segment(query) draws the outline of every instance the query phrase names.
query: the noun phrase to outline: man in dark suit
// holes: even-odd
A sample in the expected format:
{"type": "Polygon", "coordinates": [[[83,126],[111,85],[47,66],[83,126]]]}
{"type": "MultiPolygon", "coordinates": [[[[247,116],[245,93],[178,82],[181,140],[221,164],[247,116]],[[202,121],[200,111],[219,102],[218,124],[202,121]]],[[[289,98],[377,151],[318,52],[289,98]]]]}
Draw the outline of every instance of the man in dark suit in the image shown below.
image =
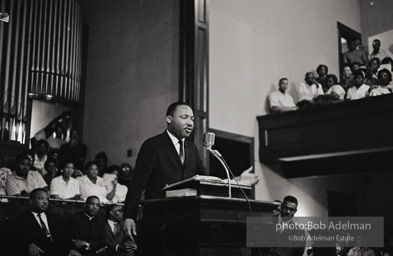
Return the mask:
{"type": "Polygon", "coordinates": [[[86,200],[85,211],[76,213],[70,217],[67,223],[67,237],[66,242],[70,249],[77,251],[83,255],[94,255],[106,252],[105,251],[104,230],[104,221],[103,217],[99,216],[98,213],[100,206],[100,201],[98,197],[94,196],[89,196],[86,200]]]}
{"type": "Polygon", "coordinates": [[[111,256],[131,256],[135,255],[136,244],[130,238],[126,236],[122,228],[123,214],[123,207],[120,205],[113,204],[106,207],[106,218],[104,226],[105,242],[107,248],[104,255],[111,256]]]}
{"type": "Polygon", "coordinates": [[[135,221],[138,209],[138,202],[144,189],[146,199],[159,198],[163,196],[161,191],[165,185],[177,182],[192,177],[197,174],[205,174],[205,168],[201,160],[195,144],[184,140],[189,137],[194,127],[194,116],[191,107],[184,103],[180,102],[176,102],[169,106],[166,114],[167,130],[160,134],[145,141],[141,147],[137,159],[133,177],[129,185],[124,212],[125,218],[123,228],[129,236],[136,235],[136,228],[135,221]]]}
{"type": "Polygon", "coordinates": [[[49,196],[47,190],[40,188],[36,188],[30,194],[30,201],[29,201],[31,210],[22,213],[8,220],[4,227],[7,231],[6,243],[8,248],[6,250],[11,255],[28,255],[32,256],[47,255],[80,255],[76,252],[70,250],[68,254],[64,245],[63,228],[64,228],[63,221],[57,216],[50,213],[46,212],[49,204],[49,196]]]}

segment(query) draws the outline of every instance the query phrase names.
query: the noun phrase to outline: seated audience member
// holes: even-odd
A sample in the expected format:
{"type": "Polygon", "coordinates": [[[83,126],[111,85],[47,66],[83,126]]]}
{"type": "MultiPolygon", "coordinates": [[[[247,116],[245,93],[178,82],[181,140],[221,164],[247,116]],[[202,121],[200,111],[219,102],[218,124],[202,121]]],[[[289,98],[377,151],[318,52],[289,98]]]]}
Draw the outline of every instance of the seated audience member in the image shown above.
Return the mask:
{"type": "Polygon", "coordinates": [[[44,167],[45,169],[46,174],[42,176],[47,184],[50,185],[51,183],[51,182],[57,174],[58,169],[57,162],[56,160],[52,159],[48,159],[45,163],[44,167]]]}
{"type": "Polygon", "coordinates": [[[17,158],[15,167],[16,169],[14,173],[7,179],[6,184],[6,189],[7,195],[27,195],[32,191],[37,188],[43,188],[47,189],[48,187],[43,178],[37,171],[30,171],[31,163],[29,157],[24,154],[20,154],[17,158]]]}
{"type": "MultiPolygon", "coordinates": [[[[115,203],[120,202],[124,202],[125,200],[128,189],[127,186],[123,185],[122,185],[118,183],[116,186],[116,191],[114,197],[112,198],[112,202],[115,203]]],[[[121,171],[121,170],[120,166],[114,165],[108,167],[106,174],[104,174],[104,181],[106,178],[106,176],[110,177],[110,175],[114,176],[115,179],[118,180],[119,174],[121,171]]],[[[113,186],[113,184],[110,184],[106,186],[107,188],[107,190],[111,191],[113,186]]]]}
{"type": "Polygon", "coordinates": [[[378,96],[380,95],[392,93],[392,88],[389,87],[389,84],[392,80],[392,75],[390,71],[386,69],[383,69],[379,71],[378,74],[379,85],[375,85],[370,87],[370,96],[378,96]]]}
{"type": "Polygon", "coordinates": [[[98,197],[102,203],[107,203],[112,200],[115,194],[117,185],[117,180],[113,180],[113,186],[112,190],[108,193],[104,181],[101,177],[98,177],[98,167],[94,161],[91,161],[86,164],[85,169],[85,175],[77,178],[79,185],[81,196],[84,199],[88,197],[93,195],[98,197]]]}
{"type": "Polygon", "coordinates": [[[325,93],[328,90],[327,85],[327,81],[328,67],[325,65],[322,64],[318,66],[317,69],[318,78],[316,78],[316,81],[323,86],[322,87],[322,88],[325,93]]]}
{"type": "Polygon", "coordinates": [[[77,130],[75,129],[71,129],[70,134],[70,139],[68,143],[66,144],[61,145],[60,152],[60,158],[63,159],[68,158],[66,159],[71,159],[75,164],[75,169],[79,170],[83,170],[83,165],[86,159],[87,147],[86,145],[79,142],[79,135],[77,130]]]}
{"type": "Polygon", "coordinates": [[[66,244],[68,244],[70,249],[77,251],[83,255],[94,255],[105,252],[104,227],[104,219],[98,215],[98,213],[100,206],[100,201],[98,197],[94,196],[89,196],[86,201],[85,208],[83,212],[76,213],[70,217],[67,223],[67,239],[66,244]]]}
{"type": "Polygon", "coordinates": [[[34,159],[33,166],[35,170],[40,171],[38,172],[42,175],[45,175],[46,173],[44,166],[45,163],[48,158],[47,157],[47,153],[49,146],[48,142],[44,139],[42,139],[37,142],[36,152],[34,155],[34,159]]]}
{"type": "Polygon", "coordinates": [[[372,77],[376,79],[378,78],[377,75],[378,71],[380,67],[381,62],[380,61],[378,58],[374,58],[369,61],[368,69],[367,67],[367,69],[369,74],[373,76],[372,77]]]}
{"type": "Polygon", "coordinates": [[[50,256],[67,255],[77,255],[72,251],[68,251],[64,243],[64,225],[61,218],[48,212],[47,211],[49,204],[49,196],[46,190],[39,188],[33,190],[30,195],[30,200],[29,202],[30,210],[26,211],[7,220],[5,227],[7,234],[5,243],[7,247],[3,253],[9,252],[9,255],[16,255],[21,256],[26,255],[46,255],[50,256]]]}
{"type": "Polygon", "coordinates": [[[336,75],[330,73],[327,77],[327,85],[329,89],[328,89],[324,95],[318,95],[315,101],[316,101],[321,104],[327,104],[336,102],[341,101],[343,101],[345,96],[345,92],[344,88],[340,85],[338,84],[338,80],[336,75]]]}
{"type": "Polygon", "coordinates": [[[364,98],[368,96],[368,93],[370,86],[364,84],[364,80],[365,76],[364,72],[360,70],[357,70],[354,75],[354,81],[355,85],[352,87],[348,89],[346,97],[347,100],[354,100],[364,98]]]}
{"type": "Polygon", "coordinates": [[[108,158],[106,153],[102,151],[103,152],[99,152],[95,157],[95,161],[97,165],[98,169],[98,176],[102,177],[103,175],[106,171],[108,162],[108,158]]]}
{"type": "Polygon", "coordinates": [[[34,161],[35,154],[34,154],[33,150],[29,150],[31,149],[27,150],[26,150],[21,153],[22,154],[26,155],[29,159],[31,163],[31,165],[30,170],[34,170],[34,171],[36,170],[33,165],[34,161]]]}
{"type": "Polygon", "coordinates": [[[121,205],[112,204],[112,205],[107,206],[106,211],[106,215],[104,232],[105,236],[105,244],[107,247],[106,251],[106,255],[110,255],[129,256],[134,255],[134,251],[137,247],[132,238],[128,237],[124,232],[122,228],[123,222],[123,209],[121,205]]]}
{"type": "Polygon", "coordinates": [[[300,108],[304,108],[314,103],[314,100],[317,96],[325,94],[324,93],[321,85],[315,81],[315,78],[313,73],[311,72],[307,72],[305,76],[305,82],[307,83],[301,82],[298,88],[298,101],[297,106],[300,108]]]}
{"type": "Polygon", "coordinates": [[[133,169],[131,165],[127,163],[122,163],[120,166],[120,172],[118,177],[119,179],[119,183],[123,185],[128,186],[129,181],[132,179],[133,171],[133,169]]]}
{"type": "Polygon", "coordinates": [[[8,177],[12,175],[12,174],[11,170],[3,166],[4,162],[4,157],[1,153],[0,155],[0,195],[4,195],[6,194],[5,185],[8,178],[8,177]]]}
{"type": "Polygon", "coordinates": [[[378,58],[381,62],[384,58],[388,57],[393,58],[393,54],[389,51],[387,50],[381,49],[381,43],[379,39],[375,39],[372,44],[373,50],[369,55],[369,60],[373,59],[374,58],[378,58]]]}
{"type": "Polygon", "coordinates": [[[292,97],[287,93],[286,93],[288,86],[288,79],[286,78],[281,78],[279,81],[279,88],[278,90],[271,93],[268,98],[269,102],[270,108],[271,113],[278,113],[295,110],[297,109],[292,97]]]}
{"type": "Polygon", "coordinates": [[[348,88],[352,87],[354,83],[353,80],[353,74],[350,66],[348,65],[344,65],[342,72],[343,76],[341,82],[340,80],[340,84],[344,89],[346,92],[348,89],[348,88]]]}
{"type": "Polygon", "coordinates": [[[44,128],[35,134],[33,138],[31,138],[31,144],[34,150],[36,147],[36,143],[41,139],[45,139],[47,140],[49,144],[49,148],[60,148],[61,145],[66,143],[66,142],[63,138],[64,132],[65,130],[62,124],[65,120],[70,118],[71,116],[71,111],[66,111],[68,112],[64,112],[58,116],[53,120],[44,128]],[[54,132],[57,133],[55,137],[52,136],[54,132]]]}
{"type": "Polygon", "coordinates": [[[348,42],[348,46],[349,50],[343,54],[343,63],[352,65],[355,62],[357,62],[361,64],[362,65],[367,66],[368,60],[366,53],[361,49],[357,49],[357,45],[356,40],[351,40],[348,42]]]}
{"type": "Polygon", "coordinates": [[[61,175],[53,179],[50,186],[51,197],[55,198],[68,199],[81,199],[80,195],[79,184],[77,180],[72,177],[74,170],[74,163],[70,160],[65,160],[63,165],[60,169],[61,175]]]}

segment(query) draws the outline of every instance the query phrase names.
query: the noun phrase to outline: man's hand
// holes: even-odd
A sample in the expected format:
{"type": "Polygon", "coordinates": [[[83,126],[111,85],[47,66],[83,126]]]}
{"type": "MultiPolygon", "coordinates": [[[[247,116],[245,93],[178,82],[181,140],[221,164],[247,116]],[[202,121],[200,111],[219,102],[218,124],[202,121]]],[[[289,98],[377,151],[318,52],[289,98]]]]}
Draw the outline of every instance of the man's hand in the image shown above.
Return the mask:
{"type": "Polygon", "coordinates": [[[74,244],[78,249],[83,247],[87,246],[87,245],[86,241],[80,240],[71,240],[75,243],[74,244]]]}
{"type": "Polygon", "coordinates": [[[29,256],[40,256],[41,253],[44,253],[44,251],[38,247],[38,246],[33,243],[28,245],[28,250],[29,256]]]}
{"type": "Polygon", "coordinates": [[[78,252],[74,250],[70,250],[68,256],[81,256],[83,255],[78,252]]]}
{"type": "Polygon", "coordinates": [[[240,181],[245,184],[251,185],[255,185],[259,182],[259,178],[258,177],[255,173],[251,173],[251,172],[253,169],[252,165],[251,167],[244,171],[240,176],[240,181]]]}
{"type": "Polygon", "coordinates": [[[126,234],[126,235],[132,239],[133,239],[133,235],[135,236],[137,235],[136,230],[136,225],[134,220],[127,218],[129,219],[125,219],[123,223],[123,230],[126,234]]]}

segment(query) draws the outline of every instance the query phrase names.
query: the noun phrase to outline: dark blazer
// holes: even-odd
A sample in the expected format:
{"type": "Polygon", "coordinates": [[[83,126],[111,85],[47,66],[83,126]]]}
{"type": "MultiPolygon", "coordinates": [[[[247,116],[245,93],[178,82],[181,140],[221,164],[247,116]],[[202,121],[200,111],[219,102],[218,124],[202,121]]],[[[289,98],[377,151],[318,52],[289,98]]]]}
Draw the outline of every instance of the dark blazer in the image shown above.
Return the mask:
{"type": "Polygon", "coordinates": [[[75,250],[79,252],[84,255],[95,254],[96,251],[104,247],[105,247],[104,234],[103,236],[104,228],[104,219],[98,215],[91,220],[85,215],[85,212],[79,212],[69,217],[67,224],[67,240],[66,242],[69,250],[75,250]],[[85,241],[90,243],[90,250],[86,250],[86,248],[76,248],[71,240],[80,240],[85,241]]]}
{"type": "Polygon", "coordinates": [[[184,166],[181,162],[180,157],[172,141],[166,131],[163,133],[147,140],[143,143],[137,158],[133,176],[128,187],[128,191],[125,203],[124,213],[125,218],[131,218],[135,220],[138,208],[138,201],[140,200],[141,194],[145,189],[145,199],[159,198],[163,197],[162,189],[165,185],[175,183],[191,177],[197,174],[205,174],[206,170],[201,160],[197,149],[195,145],[189,141],[185,141],[185,161],[184,166]]]}
{"type": "Polygon", "coordinates": [[[48,225],[52,238],[53,242],[48,239],[42,230],[41,227],[31,211],[26,211],[8,220],[4,227],[8,235],[6,239],[9,255],[28,255],[28,245],[33,243],[43,250],[46,253],[43,255],[67,255],[65,246],[63,245],[64,239],[64,226],[61,218],[53,214],[46,212],[48,225]]]}
{"type": "MultiPolygon", "coordinates": [[[[128,252],[122,252],[116,251],[116,246],[122,244],[127,240],[127,238],[124,232],[121,227],[116,234],[113,233],[111,228],[107,220],[105,220],[104,229],[105,239],[105,246],[106,244],[107,248],[105,251],[105,255],[108,256],[129,256],[134,255],[134,252],[126,253],[128,252]]],[[[122,227],[122,223],[120,223],[119,226],[122,227]]]]}

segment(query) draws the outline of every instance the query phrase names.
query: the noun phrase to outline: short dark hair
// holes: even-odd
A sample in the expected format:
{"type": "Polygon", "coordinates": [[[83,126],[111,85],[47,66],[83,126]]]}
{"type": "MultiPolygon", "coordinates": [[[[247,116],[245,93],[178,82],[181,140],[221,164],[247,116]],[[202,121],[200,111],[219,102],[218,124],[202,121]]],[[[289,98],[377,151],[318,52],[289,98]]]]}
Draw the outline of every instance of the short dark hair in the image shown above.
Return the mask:
{"type": "Polygon", "coordinates": [[[106,153],[103,151],[99,152],[97,155],[96,153],[95,160],[97,163],[98,161],[98,159],[103,159],[107,162],[108,162],[108,158],[106,153]]]}
{"type": "Polygon", "coordinates": [[[381,64],[389,64],[393,63],[393,59],[390,57],[386,57],[382,59],[381,64]]]}
{"type": "Polygon", "coordinates": [[[105,215],[106,219],[109,219],[110,215],[110,212],[114,210],[112,209],[115,209],[116,206],[120,206],[122,205],[114,204],[110,204],[106,206],[105,211],[105,215]]]}
{"type": "Polygon", "coordinates": [[[317,67],[317,72],[319,75],[319,70],[324,67],[326,68],[326,73],[328,73],[328,69],[327,65],[321,64],[317,67]]]}
{"type": "Polygon", "coordinates": [[[393,81],[392,80],[392,75],[391,73],[388,69],[385,68],[381,69],[378,73],[378,77],[379,79],[379,75],[383,73],[386,73],[389,79],[389,82],[393,81]]]}
{"type": "Polygon", "coordinates": [[[45,161],[44,166],[44,167],[47,171],[49,163],[53,163],[57,166],[55,167],[58,167],[58,164],[56,160],[52,158],[49,158],[45,161]]]}
{"type": "Polygon", "coordinates": [[[297,198],[296,198],[293,196],[291,196],[289,195],[285,197],[283,201],[283,202],[287,202],[296,203],[294,204],[298,205],[298,201],[297,198]]]}
{"type": "Polygon", "coordinates": [[[47,193],[48,195],[48,191],[46,189],[42,188],[37,188],[31,191],[29,197],[30,195],[30,200],[32,200],[35,196],[37,193],[41,191],[47,193]]]}
{"type": "Polygon", "coordinates": [[[96,165],[97,165],[95,161],[90,161],[86,163],[85,166],[85,173],[89,168],[89,167],[93,165],[93,164],[96,165]]]}
{"type": "Polygon", "coordinates": [[[364,72],[367,72],[363,69],[359,69],[354,72],[354,76],[359,76],[360,75],[364,78],[366,73],[364,72]]]}
{"type": "Polygon", "coordinates": [[[277,84],[281,84],[282,81],[287,80],[289,79],[285,77],[284,77],[279,79],[279,83],[277,84]]]}
{"type": "Polygon", "coordinates": [[[94,195],[87,197],[86,202],[87,203],[92,199],[96,199],[100,201],[99,197],[98,197],[94,195]]]}
{"type": "Polygon", "coordinates": [[[64,168],[67,164],[72,163],[74,166],[75,168],[75,162],[69,157],[65,157],[67,158],[63,158],[60,162],[60,169],[64,169],[64,168]]]}
{"type": "Polygon", "coordinates": [[[378,65],[382,64],[381,63],[380,59],[376,57],[375,57],[369,60],[369,64],[370,63],[373,61],[377,61],[378,65]]]}
{"type": "Polygon", "coordinates": [[[105,173],[109,173],[110,174],[114,172],[114,171],[118,171],[119,175],[121,172],[121,167],[117,165],[112,165],[110,166],[109,166],[105,172],[105,173]]]}
{"type": "Polygon", "coordinates": [[[27,153],[25,152],[23,152],[19,154],[16,158],[15,162],[18,163],[22,160],[29,160],[30,163],[30,158],[29,158],[27,153]]]}
{"type": "Polygon", "coordinates": [[[183,102],[175,102],[171,104],[168,108],[166,114],[166,116],[171,115],[169,116],[173,116],[173,115],[175,112],[178,106],[183,106],[181,105],[187,106],[191,108],[187,103],[183,102]]]}
{"type": "Polygon", "coordinates": [[[380,40],[378,39],[374,39],[372,44],[374,44],[374,42],[379,42],[381,44],[380,40]]]}
{"type": "Polygon", "coordinates": [[[45,144],[48,150],[49,148],[49,143],[44,139],[40,139],[37,143],[37,147],[42,144],[45,144]]]}
{"type": "Polygon", "coordinates": [[[338,84],[338,79],[336,75],[332,74],[328,74],[327,77],[327,79],[332,78],[334,82],[335,85],[338,84]]]}

